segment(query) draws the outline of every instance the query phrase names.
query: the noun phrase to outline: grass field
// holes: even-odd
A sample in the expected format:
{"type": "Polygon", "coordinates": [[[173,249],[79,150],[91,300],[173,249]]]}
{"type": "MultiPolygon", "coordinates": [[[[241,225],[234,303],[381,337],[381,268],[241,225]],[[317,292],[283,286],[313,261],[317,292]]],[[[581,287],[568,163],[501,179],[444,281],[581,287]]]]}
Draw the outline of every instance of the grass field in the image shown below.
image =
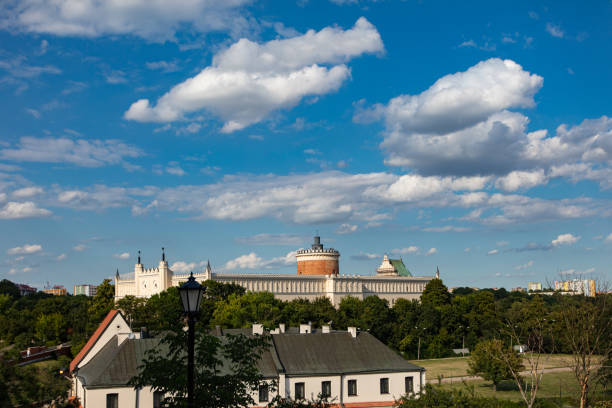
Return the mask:
{"type": "MultiPolygon", "coordinates": [[[[538,399],[547,399],[555,401],[563,401],[563,406],[576,406],[578,398],[580,394],[579,386],[572,372],[545,373],[538,393],[538,399]]],[[[438,386],[436,381],[429,381],[433,386],[445,389],[459,389],[473,386],[476,393],[483,396],[517,401],[521,399],[520,393],[516,385],[511,381],[506,381],[498,386],[498,391],[494,391],[491,383],[480,380],[476,380],[464,383],[460,382],[443,384],[438,386]]],[[[599,389],[595,392],[598,399],[608,400],[612,400],[612,389],[604,390],[599,389]]]]}
{"type": "MultiPolygon", "coordinates": [[[[467,361],[469,357],[457,357],[455,358],[434,359],[422,360],[412,360],[409,362],[423,367],[427,370],[426,374],[428,382],[434,382],[441,373],[446,378],[467,376],[468,365],[467,361]]],[[[543,357],[542,364],[543,368],[548,368],[567,367],[572,356],[563,354],[541,356],[543,357]]]]}

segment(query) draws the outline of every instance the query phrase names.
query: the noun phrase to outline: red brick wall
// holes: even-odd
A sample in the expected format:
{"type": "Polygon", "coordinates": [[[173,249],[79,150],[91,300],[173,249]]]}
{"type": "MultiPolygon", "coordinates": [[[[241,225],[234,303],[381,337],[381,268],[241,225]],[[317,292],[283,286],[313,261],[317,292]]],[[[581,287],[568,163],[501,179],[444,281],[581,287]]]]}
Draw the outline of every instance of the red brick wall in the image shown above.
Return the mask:
{"type": "Polygon", "coordinates": [[[297,266],[297,275],[324,275],[339,274],[339,264],[337,260],[311,260],[299,261],[298,259],[297,266]]]}

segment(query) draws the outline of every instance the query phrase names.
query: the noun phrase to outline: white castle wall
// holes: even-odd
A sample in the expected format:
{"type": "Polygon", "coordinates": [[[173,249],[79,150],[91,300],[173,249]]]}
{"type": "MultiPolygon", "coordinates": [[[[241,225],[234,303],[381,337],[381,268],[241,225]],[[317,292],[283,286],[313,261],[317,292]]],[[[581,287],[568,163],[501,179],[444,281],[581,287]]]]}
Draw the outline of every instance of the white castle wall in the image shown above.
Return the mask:
{"type": "MultiPolygon", "coordinates": [[[[214,273],[208,267],[204,272],[193,275],[200,283],[210,279],[223,283],[233,283],[244,287],[247,291],[258,292],[266,291],[273,293],[276,298],[287,301],[302,298],[312,300],[324,296],[328,297],[336,308],[344,297],[351,296],[363,299],[369,296],[377,296],[388,301],[391,306],[399,299],[419,299],[426,284],[433,278],[431,277],[375,276],[349,275],[328,275],[246,274],[214,273]]],[[[115,281],[115,301],[127,295],[146,298],[163,291],[172,286],[178,286],[188,278],[188,274],[174,274],[168,267],[168,263],[163,260],[158,268],[145,269],[142,264],[136,264],[133,278],[129,276],[124,279],[117,275],[115,281]]]]}

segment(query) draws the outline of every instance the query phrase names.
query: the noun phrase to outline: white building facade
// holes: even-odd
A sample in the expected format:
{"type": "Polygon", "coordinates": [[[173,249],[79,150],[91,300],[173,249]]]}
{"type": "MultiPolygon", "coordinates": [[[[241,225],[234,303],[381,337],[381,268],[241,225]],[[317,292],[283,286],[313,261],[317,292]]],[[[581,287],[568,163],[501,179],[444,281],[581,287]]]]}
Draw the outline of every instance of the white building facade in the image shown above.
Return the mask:
{"type": "MultiPolygon", "coordinates": [[[[362,299],[371,296],[377,296],[388,301],[391,306],[399,299],[419,299],[426,285],[434,276],[417,277],[400,275],[397,271],[394,273],[386,255],[379,272],[374,275],[300,275],[296,274],[218,273],[213,272],[209,263],[203,272],[193,274],[197,281],[202,282],[210,279],[222,283],[233,283],[239,285],[252,292],[271,292],[276,298],[287,301],[300,298],[312,300],[321,297],[328,297],[336,308],[344,297],[350,296],[362,299]]],[[[145,268],[139,258],[132,274],[122,276],[117,272],[115,279],[115,301],[129,295],[147,298],[186,281],[189,275],[185,274],[176,274],[170,269],[164,255],[157,268],[145,268]]]]}
{"type": "MultiPolygon", "coordinates": [[[[277,395],[296,400],[305,399],[309,400],[316,399],[320,393],[336,406],[351,407],[392,407],[397,399],[407,394],[419,394],[425,384],[425,370],[421,367],[411,364],[370,334],[351,327],[346,331],[334,331],[328,326],[315,330],[308,323],[296,328],[285,329],[284,325],[270,332],[270,346],[263,354],[257,364],[264,379],[259,388],[251,394],[255,403],[252,407],[265,407],[277,395]]],[[[159,339],[144,339],[131,332],[121,313],[115,310],[110,313],[71,364],[72,396],[77,397],[84,408],[133,407],[158,407],[163,394],[155,392],[150,388],[135,389],[127,385],[130,379],[137,374],[143,358],[148,350],[159,347],[159,339]]],[[[264,334],[262,325],[254,325],[252,329],[216,329],[213,335],[219,336],[240,334],[251,336],[264,334]]]]}

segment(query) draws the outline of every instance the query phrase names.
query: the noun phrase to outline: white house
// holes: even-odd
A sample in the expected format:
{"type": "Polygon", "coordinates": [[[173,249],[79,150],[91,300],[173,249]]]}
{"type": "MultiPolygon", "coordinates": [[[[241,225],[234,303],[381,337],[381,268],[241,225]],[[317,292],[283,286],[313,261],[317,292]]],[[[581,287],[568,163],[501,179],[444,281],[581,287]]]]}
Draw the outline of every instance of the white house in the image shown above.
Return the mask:
{"type": "MultiPolygon", "coordinates": [[[[369,333],[360,331],[352,327],[345,331],[336,331],[325,325],[322,329],[313,329],[309,323],[296,328],[285,329],[284,325],[270,332],[272,341],[270,347],[263,355],[257,366],[266,380],[253,396],[257,406],[264,407],[278,394],[295,399],[314,399],[320,394],[327,396],[334,405],[346,407],[391,407],[398,398],[407,393],[418,393],[425,384],[425,369],[408,362],[369,333]],[[278,384],[276,388],[271,387],[272,382],[278,384]]],[[[150,389],[135,389],[128,386],[128,382],[136,373],[147,350],[158,347],[159,339],[143,338],[132,332],[120,312],[112,310],[83,349],[71,363],[72,395],[79,398],[84,408],[108,408],[127,407],[144,408],[157,407],[162,395],[150,389]]],[[[254,325],[252,329],[216,329],[213,334],[220,336],[241,333],[250,336],[264,334],[263,325],[254,325]]]]}

